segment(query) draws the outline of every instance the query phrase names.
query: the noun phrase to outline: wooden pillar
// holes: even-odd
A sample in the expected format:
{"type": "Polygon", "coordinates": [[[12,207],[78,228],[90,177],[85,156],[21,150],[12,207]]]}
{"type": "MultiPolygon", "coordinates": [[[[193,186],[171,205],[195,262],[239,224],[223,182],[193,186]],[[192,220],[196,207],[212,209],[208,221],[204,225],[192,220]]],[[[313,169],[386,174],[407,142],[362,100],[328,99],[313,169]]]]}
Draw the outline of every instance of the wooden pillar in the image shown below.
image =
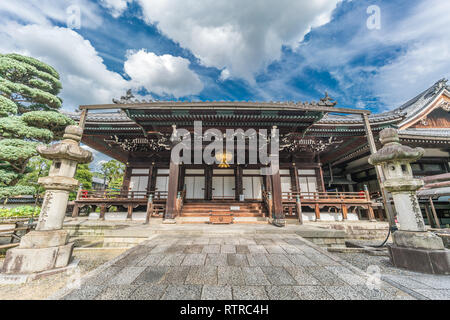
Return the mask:
{"type": "Polygon", "coordinates": [[[296,209],[298,217],[299,223],[302,224],[303,224],[302,210],[301,208],[300,195],[297,194],[296,197],[296,209]]]}
{"type": "Polygon", "coordinates": [[[88,109],[83,109],[81,112],[80,118],[78,126],[84,130],[87,117],[88,111],[88,109]]]}
{"type": "Polygon", "coordinates": [[[238,202],[239,201],[239,197],[242,193],[243,195],[243,183],[242,181],[243,171],[242,167],[238,165],[235,170],[236,170],[236,183],[235,198],[238,202]]]}
{"type": "Polygon", "coordinates": [[[99,219],[101,220],[105,220],[106,206],[105,204],[101,204],[100,207],[100,212],[99,219]]]}
{"type": "Polygon", "coordinates": [[[347,206],[344,204],[342,204],[341,207],[343,220],[347,220],[348,210],[347,206]]]}
{"type": "Polygon", "coordinates": [[[432,198],[430,197],[429,199],[430,205],[435,221],[437,228],[441,228],[439,220],[437,214],[432,198]]]}
{"type": "Polygon", "coordinates": [[[153,194],[149,194],[149,195],[147,203],[146,217],[145,224],[148,224],[153,213],[153,194]]]}
{"type": "Polygon", "coordinates": [[[176,215],[177,203],[178,182],[179,176],[179,164],[172,161],[170,161],[169,173],[168,194],[166,204],[166,209],[164,219],[174,219],[176,215]]]}
{"type": "Polygon", "coordinates": [[[153,177],[154,165],[152,165],[154,164],[150,165],[149,169],[149,173],[147,187],[147,196],[149,196],[149,194],[150,194],[153,181],[153,177]]]}
{"type": "Polygon", "coordinates": [[[210,200],[212,200],[212,183],[213,167],[210,165],[209,165],[205,167],[205,173],[206,179],[205,184],[206,190],[205,199],[210,200]]]}
{"type": "Polygon", "coordinates": [[[181,190],[180,191],[184,190],[185,184],[185,174],[186,170],[185,166],[180,166],[179,171],[179,177],[178,181],[177,190],[181,190]]]}
{"type": "Polygon", "coordinates": [[[149,191],[153,192],[154,191],[155,191],[156,184],[157,170],[158,172],[157,167],[153,161],[152,164],[152,168],[151,175],[149,175],[149,180],[151,180],[151,183],[149,185],[149,191]]]}
{"type": "Polygon", "coordinates": [[[129,220],[133,219],[132,218],[133,210],[133,206],[132,204],[128,204],[127,211],[127,215],[126,219],[129,220]]]}
{"type": "Polygon", "coordinates": [[[269,175],[265,175],[264,177],[264,181],[265,187],[267,192],[272,192],[272,185],[271,176],[269,175]]]}
{"type": "Polygon", "coordinates": [[[373,209],[370,202],[370,197],[369,192],[366,187],[365,194],[365,196],[367,200],[369,203],[367,207],[368,213],[368,217],[370,221],[375,222],[376,222],[376,220],[374,214],[373,209]]]}
{"type": "Polygon", "coordinates": [[[322,192],[326,192],[326,190],[324,182],[323,169],[321,164],[319,162],[319,168],[318,168],[320,180],[321,184],[320,183],[322,190],[322,192]]]}
{"type": "Polygon", "coordinates": [[[316,172],[318,171],[320,180],[320,184],[322,191],[322,192],[326,192],[324,181],[323,171],[321,162],[320,161],[320,155],[321,154],[317,153],[317,158],[318,170],[316,170],[316,172]]]}
{"type": "Polygon", "coordinates": [[[73,210],[72,214],[72,218],[77,218],[79,215],[80,208],[79,207],[77,204],[75,204],[73,210]]]}
{"type": "Polygon", "coordinates": [[[331,187],[331,184],[334,179],[333,175],[332,162],[330,162],[328,166],[329,171],[330,175],[330,180],[328,186],[329,187],[331,187]]]}
{"type": "Polygon", "coordinates": [[[428,222],[428,224],[431,226],[429,227],[433,227],[433,223],[430,215],[429,208],[427,204],[425,204],[424,207],[428,222]]]}
{"type": "MultiPolygon", "coordinates": [[[[388,199],[388,195],[383,185],[384,179],[384,175],[381,166],[375,166],[375,170],[383,201],[384,209],[385,209],[390,228],[392,229],[396,227],[394,211],[391,204],[388,199]]],[[[375,154],[377,151],[375,142],[368,117],[368,114],[363,114],[362,116],[367,137],[369,148],[371,154],[375,154]]],[[[373,209],[372,212],[373,214],[373,209]]]]}
{"type": "Polygon", "coordinates": [[[376,222],[375,215],[374,217],[374,212],[372,206],[370,204],[367,206],[368,212],[368,217],[371,222],[376,222]]]}
{"type": "Polygon", "coordinates": [[[320,221],[320,208],[318,203],[315,203],[315,213],[316,221],[320,221]]]}
{"type": "Polygon", "coordinates": [[[303,218],[302,213],[301,202],[300,193],[299,195],[300,190],[298,174],[298,170],[295,164],[294,162],[290,170],[291,180],[292,189],[297,193],[294,196],[296,200],[296,211],[298,216],[298,220],[300,224],[303,224],[303,218]]]}
{"type": "Polygon", "coordinates": [[[299,181],[298,170],[298,168],[294,163],[293,167],[294,179],[295,181],[293,185],[295,186],[295,189],[297,193],[301,192],[299,181]]]}
{"type": "Polygon", "coordinates": [[[272,192],[273,206],[274,218],[277,219],[284,219],[284,216],[282,202],[282,198],[281,181],[279,169],[275,174],[271,176],[272,184],[272,192]]]}
{"type": "Polygon", "coordinates": [[[128,166],[128,163],[125,169],[123,181],[122,188],[125,198],[126,196],[127,198],[130,185],[131,178],[132,168],[128,166]]]}

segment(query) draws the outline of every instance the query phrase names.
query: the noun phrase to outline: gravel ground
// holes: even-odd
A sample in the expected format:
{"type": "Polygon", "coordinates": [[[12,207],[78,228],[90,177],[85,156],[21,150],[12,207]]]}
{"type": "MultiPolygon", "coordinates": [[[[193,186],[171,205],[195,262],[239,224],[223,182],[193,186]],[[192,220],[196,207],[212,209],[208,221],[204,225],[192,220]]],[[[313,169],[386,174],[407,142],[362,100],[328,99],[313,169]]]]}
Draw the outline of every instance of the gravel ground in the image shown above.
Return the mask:
{"type": "MultiPolygon", "coordinates": [[[[106,262],[112,259],[125,251],[125,249],[113,249],[106,249],[74,250],[73,258],[80,260],[78,267],[73,275],[61,274],[53,275],[24,284],[0,284],[0,300],[38,300],[45,299],[72,282],[76,281],[80,275],[82,276],[106,262]]],[[[0,256],[0,266],[3,264],[4,256],[0,256]]]]}
{"type": "Polygon", "coordinates": [[[333,252],[333,254],[350,263],[361,270],[366,271],[371,266],[379,266],[381,273],[386,273],[401,274],[408,271],[402,270],[394,267],[390,261],[390,258],[387,256],[372,256],[366,253],[343,253],[333,252]]]}

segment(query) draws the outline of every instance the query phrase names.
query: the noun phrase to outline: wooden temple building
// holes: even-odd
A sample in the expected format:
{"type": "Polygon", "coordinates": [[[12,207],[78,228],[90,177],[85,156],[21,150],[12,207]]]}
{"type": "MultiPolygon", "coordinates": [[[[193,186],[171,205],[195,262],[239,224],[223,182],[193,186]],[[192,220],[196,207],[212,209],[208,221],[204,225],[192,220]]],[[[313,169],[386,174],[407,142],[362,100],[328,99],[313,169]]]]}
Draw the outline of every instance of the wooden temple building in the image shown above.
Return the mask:
{"type": "MultiPolygon", "coordinates": [[[[376,114],[360,109],[340,108],[328,95],[316,102],[299,103],[289,102],[224,102],[138,101],[129,95],[111,104],[79,106],[80,112],[67,113],[84,128],[82,143],[127,165],[122,190],[85,190],[78,193],[73,213],[76,217],[84,207],[99,207],[102,219],[110,206],[115,206],[127,212],[127,217],[131,218],[134,211],[146,211],[149,217],[161,217],[167,221],[206,222],[214,212],[231,215],[235,222],[244,222],[294,219],[299,221],[377,219],[386,219],[385,207],[389,206],[390,196],[380,189],[379,181],[383,180],[382,172],[367,163],[368,156],[380,147],[378,136],[380,130],[389,127],[398,128],[402,144],[426,148],[425,156],[413,165],[414,174],[419,177],[450,173],[450,88],[445,80],[441,80],[401,106],[390,111],[376,114]],[[216,128],[223,132],[227,129],[279,129],[279,171],[273,175],[261,175],[261,164],[237,163],[221,157],[213,164],[179,164],[171,161],[171,150],[174,146],[170,139],[174,129],[183,128],[193,132],[194,121],[202,121],[203,132],[210,128],[216,128]]],[[[450,223],[449,200],[442,206],[435,201],[434,211],[439,210],[441,223],[450,223]]]]}

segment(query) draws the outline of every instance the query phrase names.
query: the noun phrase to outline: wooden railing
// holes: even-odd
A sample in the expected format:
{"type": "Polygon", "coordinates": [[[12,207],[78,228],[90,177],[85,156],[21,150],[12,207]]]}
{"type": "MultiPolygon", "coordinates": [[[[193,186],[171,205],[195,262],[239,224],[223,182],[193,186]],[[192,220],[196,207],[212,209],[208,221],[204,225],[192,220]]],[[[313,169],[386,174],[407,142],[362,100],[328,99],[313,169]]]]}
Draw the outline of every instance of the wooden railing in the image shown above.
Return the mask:
{"type": "Polygon", "coordinates": [[[76,197],[72,215],[75,218],[79,216],[80,209],[86,206],[100,207],[100,213],[99,217],[102,221],[109,207],[114,206],[123,206],[127,208],[127,219],[131,219],[134,208],[140,205],[147,205],[147,215],[146,222],[149,218],[149,214],[152,215],[155,211],[160,212],[161,207],[164,207],[168,195],[168,191],[133,191],[108,189],[106,190],[79,190],[76,197]]]}
{"type": "Polygon", "coordinates": [[[359,206],[367,209],[369,220],[375,220],[372,206],[372,202],[369,193],[365,190],[360,192],[282,192],[282,200],[283,206],[292,206],[295,204],[297,212],[301,212],[301,205],[307,205],[313,207],[315,212],[316,220],[320,220],[320,208],[325,206],[334,207],[340,209],[343,219],[347,219],[348,210],[350,206],[359,206]]]}
{"type": "Polygon", "coordinates": [[[160,200],[167,199],[168,191],[136,191],[116,190],[109,189],[105,190],[79,190],[77,194],[76,201],[91,200],[109,200],[142,199],[147,199],[151,193],[154,200],[160,200]]]}
{"type": "Polygon", "coordinates": [[[282,192],[282,198],[283,202],[295,202],[298,195],[301,202],[314,202],[318,201],[323,202],[339,202],[337,203],[346,202],[371,202],[370,197],[367,192],[282,192]]]}

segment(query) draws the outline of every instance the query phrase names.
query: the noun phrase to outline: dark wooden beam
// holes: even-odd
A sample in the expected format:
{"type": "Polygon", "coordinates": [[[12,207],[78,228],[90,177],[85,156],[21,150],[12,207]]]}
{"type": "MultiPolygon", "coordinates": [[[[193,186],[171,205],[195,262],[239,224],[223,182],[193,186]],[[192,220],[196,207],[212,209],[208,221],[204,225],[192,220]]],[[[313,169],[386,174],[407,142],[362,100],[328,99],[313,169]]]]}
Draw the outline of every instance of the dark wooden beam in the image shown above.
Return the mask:
{"type": "Polygon", "coordinates": [[[275,174],[271,176],[272,182],[272,191],[273,207],[275,218],[276,219],[284,219],[284,216],[282,202],[282,198],[281,181],[279,169],[275,174]]]}
{"type": "Polygon", "coordinates": [[[242,167],[238,165],[235,169],[236,175],[236,182],[235,180],[236,188],[236,195],[235,193],[236,200],[239,200],[239,197],[242,193],[243,195],[243,184],[242,179],[243,171],[242,167]]]}

